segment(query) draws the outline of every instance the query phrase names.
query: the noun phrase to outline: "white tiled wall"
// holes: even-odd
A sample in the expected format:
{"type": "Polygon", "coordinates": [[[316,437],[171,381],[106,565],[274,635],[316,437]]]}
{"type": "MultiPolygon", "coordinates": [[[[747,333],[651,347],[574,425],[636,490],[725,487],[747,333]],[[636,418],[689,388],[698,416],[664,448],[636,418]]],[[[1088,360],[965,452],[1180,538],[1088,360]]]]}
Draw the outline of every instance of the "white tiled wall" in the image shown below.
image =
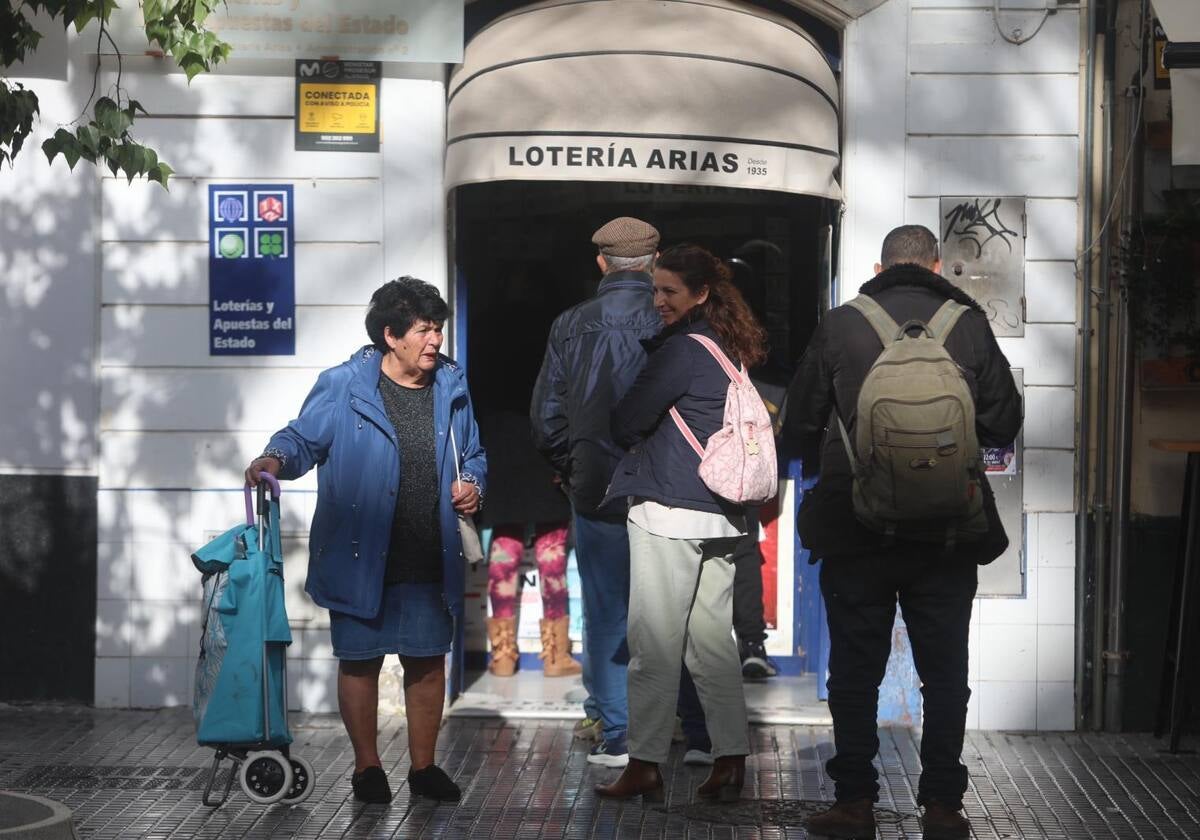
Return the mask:
{"type": "Polygon", "coordinates": [[[988,4],[969,0],[889,0],[851,25],[847,32],[844,184],[848,209],[843,229],[842,292],[855,290],[877,258],[881,236],[900,222],[937,226],[938,200],[941,195],[1025,196],[1027,212],[1024,336],[999,339],[1012,366],[1023,370],[1025,390],[1024,487],[1026,590],[1023,597],[978,599],[971,624],[969,726],[999,729],[1073,729],[1074,625],[1074,511],[1078,286],[1073,265],[1078,244],[1079,128],[1079,12],[1061,7],[1031,43],[1017,49],[998,38],[988,4]],[[875,76],[865,78],[859,69],[865,62],[875,76]]]}
{"type": "MultiPolygon", "coordinates": [[[[240,519],[242,502],[240,491],[177,493],[110,489],[101,491],[101,535],[110,541],[99,544],[101,597],[97,603],[97,662],[95,682],[96,704],[101,707],[152,707],[190,703],[202,622],[199,600],[201,577],[190,561],[190,552],[240,519]],[[127,531],[120,524],[131,520],[162,521],[173,515],[159,541],[113,542],[127,531]]],[[[336,665],[329,642],[327,613],[314,607],[302,590],[307,553],[306,533],[314,494],[295,490],[285,494],[283,506],[283,535],[286,595],[294,642],[289,649],[289,700],[294,708],[312,711],[335,711],[336,665]]]]}
{"type": "Polygon", "coordinates": [[[970,678],[972,690],[979,699],[971,707],[979,711],[979,728],[1048,729],[1072,729],[1074,725],[1073,686],[1075,641],[1074,612],[1074,516],[1069,513],[1027,513],[1027,590],[1025,598],[982,599],[976,603],[976,620],[972,625],[970,678]],[[1024,704],[1002,710],[1000,698],[1014,699],[1024,704]]]}
{"type": "MultiPolygon", "coordinates": [[[[381,96],[401,105],[381,113],[383,147],[380,155],[323,155],[293,151],[289,78],[240,76],[226,69],[199,77],[190,85],[152,69],[138,76],[139,98],[152,110],[204,118],[148,119],[140,130],[148,143],[170,151],[176,174],[171,190],[103,178],[99,189],[101,236],[99,543],[95,699],[100,707],[177,705],[190,702],[199,633],[200,576],[189,560],[190,553],[242,517],[241,469],[262,448],[271,432],[293,417],[320,369],[338,363],[366,341],[361,315],[370,293],[388,278],[410,273],[446,287],[441,161],[444,145],[444,90],[441,65],[405,65],[387,69],[381,96]],[[288,181],[296,192],[297,353],[290,357],[212,357],[206,354],[207,260],[197,243],[206,237],[204,198],[210,181],[288,181]],[[263,87],[278,94],[244,98],[245,89],[263,87]]],[[[290,703],[296,708],[327,712],[336,709],[336,663],[329,648],[326,616],[301,594],[315,482],[312,475],[290,484],[283,503],[288,607],[296,643],[289,650],[290,703]]]]}
{"type": "MultiPolygon", "coordinates": [[[[847,202],[841,264],[843,292],[866,280],[883,234],[902,221],[935,222],[939,195],[1026,195],[1028,217],[1025,336],[1000,340],[1012,365],[1023,369],[1027,396],[1025,442],[1026,591],[1023,597],[978,600],[972,621],[969,726],[1010,729],[1069,729],[1073,721],[1075,325],[1078,302],[1072,264],[1077,240],[1078,140],[1072,89],[1078,89],[1078,10],[1061,8],[1031,46],[1018,51],[998,40],[986,6],[971,0],[888,0],[847,29],[844,182],[847,202]],[[948,112],[936,93],[961,85],[993,100],[982,120],[946,122],[948,112]]],[[[255,173],[307,183],[314,173],[278,136],[289,124],[267,113],[261,124],[239,126],[237,119],[208,119],[201,128],[265,140],[255,147],[275,152],[239,162],[229,141],[207,149],[190,136],[182,120],[146,124],[183,152],[182,192],[121,193],[123,201],[148,201],[140,214],[122,203],[106,215],[103,277],[100,535],[97,615],[96,704],[105,707],[187,703],[190,695],[198,623],[193,596],[200,582],[185,553],[239,516],[238,467],[261,446],[262,430],[278,425],[280,381],[300,382],[350,351],[350,344],[315,335],[288,364],[262,358],[242,367],[178,351],[180,307],[204,307],[203,270],[176,204],[185,199],[190,174],[202,179],[255,173]],[[265,411],[211,412],[213,400],[224,396],[242,405],[255,393],[272,394],[265,411]],[[210,397],[170,392],[176,376],[187,376],[210,397]],[[179,256],[179,271],[149,272],[145,266],[169,263],[179,256]],[[189,419],[210,418],[202,432],[179,419],[182,405],[189,419]],[[145,227],[150,217],[174,220],[149,236],[145,227]]],[[[384,277],[416,272],[442,283],[445,277],[440,174],[443,88],[433,72],[429,78],[385,81],[408,106],[389,115],[382,164],[357,172],[347,212],[365,202],[383,220],[369,229],[387,231],[387,244],[355,241],[355,263],[384,277]],[[403,185],[403,201],[382,201],[393,183],[403,185]]],[[[336,665],[319,615],[289,591],[295,640],[289,656],[290,703],[297,708],[332,711],[336,702],[336,665]]],[[[306,270],[298,279],[298,302],[312,323],[351,323],[327,293],[342,280],[306,270]]],[[[238,77],[200,76],[191,88],[163,87],[177,113],[182,89],[198,92],[196,112],[219,117],[238,77]]],[[[303,494],[285,508],[285,530],[300,540],[311,516],[311,496],[303,494]]],[[[320,172],[321,189],[338,190],[337,173],[320,172]]],[[[311,242],[311,264],[324,264],[319,242],[311,242]]]]}
{"type": "Polygon", "coordinates": [[[1075,323],[1077,314],[1075,266],[1073,260],[1031,261],[1027,259],[1026,268],[1026,323],[1075,323]]]}
{"type": "Polygon", "coordinates": [[[1073,450],[1076,435],[1075,422],[1075,389],[1068,387],[1029,386],[1024,389],[1025,406],[1024,441],[1027,448],[1047,449],[1052,448],[1073,450]]]}

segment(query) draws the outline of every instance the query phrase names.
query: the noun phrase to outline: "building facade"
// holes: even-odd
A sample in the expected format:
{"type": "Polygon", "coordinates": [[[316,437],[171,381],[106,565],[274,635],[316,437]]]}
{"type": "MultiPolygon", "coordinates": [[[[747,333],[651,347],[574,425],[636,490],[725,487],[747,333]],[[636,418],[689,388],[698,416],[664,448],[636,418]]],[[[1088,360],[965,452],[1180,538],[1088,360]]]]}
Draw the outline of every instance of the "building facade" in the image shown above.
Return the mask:
{"type": "MultiPolygon", "coordinates": [[[[137,119],[136,134],[176,169],[169,190],[57,161],[49,168],[31,143],[12,171],[0,175],[5,289],[0,346],[8,395],[0,409],[0,503],[31,526],[0,561],[23,588],[7,593],[26,625],[51,627],[31,642],[38,655],[6,654],[0,682],[38,687],[10,699],[77,699],[107,708],[188,704],[199,633],[198,581],[188,553],[241,516],[241,471],[274,431],[291,419],[316,375],[365,343],[361,317],[370,292],[386,279],[409,273],[435,282],[459,309],[450,337],[457,354],[468,350],[474,262],[488,241],[477,232],[489,212],[518,227],[523,216],[503,203],[546,199],[547,193],[504,193],[516,176],[511,166],[455,163],[455,68],[443,63],[385,62],[381,90],[379,153],[297,152],[294,145],[294,68],[291,59],[237,59],[191,82],[154,57],[125,56],[124,82],[152,116],[137,119]],[[209,353],[207,189],[210,183],[291,184],[294,194],[296,345],[292,356],[216,356],[209,353]],[[70,602],[69,619],[51,616],[70,602]]],[[[780,130],[826,137],[835,146],[825,182],[809,170],[758,191],[744,182],[724,186],[699,164],[659,178],[591,177],[560,205],[669,206],[668,238],[719,235],[723,218],[753,214],[785,194],[799,202],[761,220],[765,231],[780,217],[813,237],[786,269],[801,301],[845,301],[870,277],[884,233],[900,223],[921,223],[947,236],[947,209],[969,201],[985,213],[997,198],[1021,210],[1004,228],[1020,252],[991,308],[999,339],[1023,386],[1026,422],[1004,504],[1013,550],[978,599],[972,624],[969,726],[992,729],[1074,729],[1078,648],[1076,560],[1081,292],[1076,261],[1088,238],[1084,233],[1087,3],[977,0],[927,0],[661,3],[599,0],[581,6],[625,7],[652,20],[657,6],[698,19],[712,12],[781,21],[793,30],[812,29],[812,55],[827,62],[834,118],[823,136],[819,113],[770,100],[763,112],[790,114],[780,130]]],[[[334,710],[336,670],[322,616],[300,593],[316,480],[311,475],[289,487],[284,498],[294,705],[309,710],[334,710]]],[[[42,98],[42,134],[76,117],[91,88],[94,41],[63,37],[24,71],[42,98]]],[[[779,616],[768,650],[786,660],[803,654],[805,565],[797,560],[788,511],[801,490],[789,482],[775,540],[779,616]]],[[[683,133],[744,146],[754,135],[729,128],[718,103],[683,133]]],[[[718,81],[755,63],[777,68],[785,59],[741,59],[717,68],[718,81]]],[[[550,79],[525,94],[558,104],[571,97],[550,79]]],[[[549,52],[571,54],[590,46],[565,33],[549,52]]],[[[561,193],[570,178],[552,172],[539,178],[561,193]]],[[[504,25],[501,19],[474,26],[477,41],[504,25]]],[[[661,51],[683,52],[703,38],[694,34],[661,51]]],[[[799,345],[805,316],[793,315],[791,339],[799,345]]],[[[554,245],[531,237],[530,248],[552,254],[554,245]]],[[[116,81],[107,60],[100,85],[116,81]]],[[[808,164],[792,157],[779,159],[794,170],[808,164]]],[[[605,148],[615,128],[601,125],[605,148]]]]}

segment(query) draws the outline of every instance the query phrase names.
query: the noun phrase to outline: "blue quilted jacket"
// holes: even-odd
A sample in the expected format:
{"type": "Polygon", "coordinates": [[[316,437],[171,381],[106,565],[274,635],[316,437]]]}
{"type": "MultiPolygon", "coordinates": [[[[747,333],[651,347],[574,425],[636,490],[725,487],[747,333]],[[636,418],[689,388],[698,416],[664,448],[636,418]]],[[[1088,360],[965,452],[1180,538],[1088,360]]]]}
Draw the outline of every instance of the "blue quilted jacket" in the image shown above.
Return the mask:
{"type": "MultiPolygon", "coordinates": [[[[319,606],[367,619],[376,615],[380,607],[392,524],[403,461],[393,427],[387,416],[378,389],[382,356],[373,346],[365,346],[344,363],[322,372],[301,408],[300,415],[272,437],[266,451],[284,461],[279,479],[295,479],[318,467],[318,497],[310,533],[310,559],[305,589],[319,606]]],[[[463,370],[449,359],[441,356],[434,375],[434,419],[441,492],[439,509],[444,570],[443,589],[447,607],[455,617],[461,617],[466,573],[455,513],[448,490],[455,479],[455,462],[449,446],[451,427],[460,453],[463,477],[485,490],[486,456],[481,444],[463,370]]]]}

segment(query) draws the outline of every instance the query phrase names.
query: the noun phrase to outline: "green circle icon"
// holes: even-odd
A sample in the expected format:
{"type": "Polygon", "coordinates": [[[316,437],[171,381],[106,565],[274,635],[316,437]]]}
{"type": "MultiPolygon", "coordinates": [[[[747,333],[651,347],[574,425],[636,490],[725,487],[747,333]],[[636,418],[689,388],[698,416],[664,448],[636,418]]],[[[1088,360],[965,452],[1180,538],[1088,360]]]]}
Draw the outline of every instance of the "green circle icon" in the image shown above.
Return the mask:
{"type": "Polygon", "coordinates": [[[220,238],[218,246],[220,252],[223,257],[232,259],[241,257],[245,250],[245,245],[242,235],[235,233],[227,233],[220,238]]]}

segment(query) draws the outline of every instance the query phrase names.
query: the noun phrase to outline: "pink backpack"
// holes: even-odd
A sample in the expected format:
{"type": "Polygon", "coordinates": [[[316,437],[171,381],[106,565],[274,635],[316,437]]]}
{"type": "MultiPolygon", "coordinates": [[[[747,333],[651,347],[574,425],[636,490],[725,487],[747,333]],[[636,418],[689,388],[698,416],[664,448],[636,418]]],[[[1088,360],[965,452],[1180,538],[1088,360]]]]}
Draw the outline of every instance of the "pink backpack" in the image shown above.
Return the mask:
{"type": "Polygon", "coordinates": [[[689,336],[704,346],[720,365],[730,380],[725,407],[723,426],[709,438],[706,446],[702,447],[675,407],[670,408],[670,415],[681,432],[700,458],[699,475],[704,484],[715,494],[729,501],[740,504],[761,504],[774,497],[778,489],[778,477],[775,445],[770,417],[760,396],[744,371],[739,371],[714,341],[704,336],[694,333],[689,336]]]}

